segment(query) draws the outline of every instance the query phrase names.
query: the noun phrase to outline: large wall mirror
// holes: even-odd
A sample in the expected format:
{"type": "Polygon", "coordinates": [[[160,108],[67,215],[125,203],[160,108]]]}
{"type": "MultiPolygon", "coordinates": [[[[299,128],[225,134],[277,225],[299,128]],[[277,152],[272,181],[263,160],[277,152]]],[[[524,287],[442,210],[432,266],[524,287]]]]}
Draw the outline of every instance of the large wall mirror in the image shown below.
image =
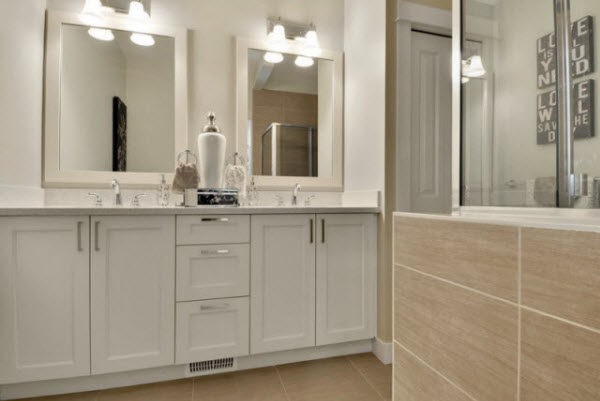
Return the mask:
{"type": "Polygon", "coordinates": [[[307,63],[298,62],[297,57],[302,54],[301,46],[290,42],[289,49],[280,56],[284,58],[275,63],[267,61],[265,55],[268,51],[261,40],[238,39],[238,151],[246,156],[248,173],[256,178],[257,185],[263,189],[280,189],[298,184],[316,190],[342,190],[342,121],[343,117],[342,96],[342,53],[325,51],[320,58],[304,59],[307,63]]]}
{"type": "Polygon", "coordinates": [[[185,30],[155,27],[149,27],[142,37],[135,40],[122,18],[115,18],[102,30],[90,31],[90,27],[81,25],[75,15],[50,12],[48,28],[48,61],[46,75],[47,86],[45,144],[45,186],[106,186],[113,177],[130,186],[148,186],[158,183],[161,173],[170,174],[174,171],[176,154],[186,148],[187,125],[186,121],[187,99],[185,30]]]}

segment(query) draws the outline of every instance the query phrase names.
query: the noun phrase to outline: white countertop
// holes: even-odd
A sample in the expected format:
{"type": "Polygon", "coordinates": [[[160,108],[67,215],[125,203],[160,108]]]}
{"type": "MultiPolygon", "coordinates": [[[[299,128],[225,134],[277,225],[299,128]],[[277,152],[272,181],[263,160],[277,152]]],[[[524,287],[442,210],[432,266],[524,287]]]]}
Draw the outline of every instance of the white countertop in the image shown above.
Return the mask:
{"type": "Polygon", "coordinates": [[[367,213],[379,213],[381,208],[375,207],[331,206],[319,206],[309,207],[299,206],[295,207],[291,206],[278,207],[274,206],[235,207],[202,206],[189,208],[172,206],[166,207],[122,207],[58,206],[41,206],[23,207],[15,206],[13,207],[0,207],[0,216],[58,216],[91,215],[97,216],[106,215],[229,215],[252,214],[320,214],[367,213]]]}

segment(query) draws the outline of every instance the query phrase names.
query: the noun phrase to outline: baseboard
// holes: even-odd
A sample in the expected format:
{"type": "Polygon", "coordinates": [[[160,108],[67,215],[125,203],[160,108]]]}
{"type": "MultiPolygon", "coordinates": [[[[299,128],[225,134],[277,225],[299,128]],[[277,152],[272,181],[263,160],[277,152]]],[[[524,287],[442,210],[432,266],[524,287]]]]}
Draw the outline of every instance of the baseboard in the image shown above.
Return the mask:
{"type": "MultiPolygon", "coordinates": [[[[6,400],[81,392],[137,385],[185,378],[186,365],[177,365],[164,367],[119,373],[55,380],[15,384],[0,386],[0,400],[6,400]]],[[[276,365],[362,353],[373,351],[374,340],[365,340],[360,341],[287,351],[241,357],[237,359],[237,370],[246,370],[276,365]]]]}
{"type": "Polygon", "coordinates": [[[382,363],[387,365],[392,363],[393,357],[393,344],[384,342],[378,338],[373,338],[373,352],[382,363]]]}

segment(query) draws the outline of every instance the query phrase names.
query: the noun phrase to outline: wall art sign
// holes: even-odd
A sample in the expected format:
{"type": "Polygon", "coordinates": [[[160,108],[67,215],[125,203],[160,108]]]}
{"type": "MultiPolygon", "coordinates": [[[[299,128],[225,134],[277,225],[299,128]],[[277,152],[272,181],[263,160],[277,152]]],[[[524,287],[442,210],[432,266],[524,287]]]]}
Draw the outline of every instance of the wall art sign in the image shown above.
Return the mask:
{"type": "MultiPolygon", "coordinates": [[[[575,139],[594,137],[594,126],[595,108],[594,106],[595,80],[586,80],[575,84],[573,90],[573,116],[572,127],[575,139]]],[[[537,104],[537,144],[539,145],[555,143],[558,131],[558,122],[557,95],[556,91],[550,91],[538,95],[537,104]]]]}
{"type": "MultiPolygon", "coordinates": [[[[594,40],[593,29],[594,21],[592,16],[586,16],[572,24],[572,77],[581,77],[594,72],[594,40]]],[[[537,85],[538,89],[546,88],[556,84],[556,37],[555,33],[551,33],[537,40],[537,85]]]]}
{"type": "Polygon", "coordinates": [[[113,171],[119,172],[123,172],[127,171],[127,107],[123,101],[118,97],[113,97],[113,157],[112,159],[113,171]]]}

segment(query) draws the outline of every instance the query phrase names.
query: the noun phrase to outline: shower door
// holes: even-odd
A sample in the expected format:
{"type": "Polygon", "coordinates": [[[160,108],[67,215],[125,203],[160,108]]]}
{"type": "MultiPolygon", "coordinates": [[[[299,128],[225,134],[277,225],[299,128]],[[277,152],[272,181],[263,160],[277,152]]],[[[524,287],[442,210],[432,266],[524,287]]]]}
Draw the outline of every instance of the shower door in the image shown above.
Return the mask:
{"type": "Polygon", "coordinates": [[[463,0],[462,109],[461,206],[597,207],[600,187],[600,138],[596,137],[594,120],[597,114],[595,96],[596,75],[594,24],[600,9],[600,0],[503,0],[499,1],[463,0]]]}

